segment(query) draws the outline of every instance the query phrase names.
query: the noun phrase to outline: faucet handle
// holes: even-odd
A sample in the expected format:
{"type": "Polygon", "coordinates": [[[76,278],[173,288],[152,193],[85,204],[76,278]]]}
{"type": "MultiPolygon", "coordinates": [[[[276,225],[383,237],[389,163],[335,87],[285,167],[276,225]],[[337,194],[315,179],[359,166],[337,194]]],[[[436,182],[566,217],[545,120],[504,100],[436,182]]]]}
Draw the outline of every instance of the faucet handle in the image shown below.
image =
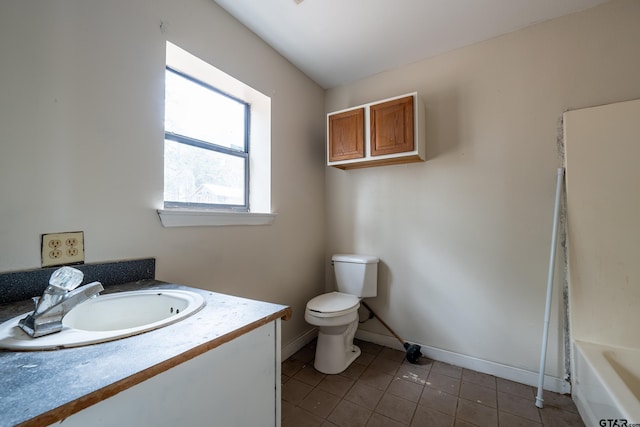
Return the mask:
{"type": "Polygon", "coordinates": [[[50,277],[49,284],[55,288],[62,290],[70,291],[74,289],[81,284],[84,276],[84,274],[79,270],[71,267],[65,266],[54,271],[50,277]]]}

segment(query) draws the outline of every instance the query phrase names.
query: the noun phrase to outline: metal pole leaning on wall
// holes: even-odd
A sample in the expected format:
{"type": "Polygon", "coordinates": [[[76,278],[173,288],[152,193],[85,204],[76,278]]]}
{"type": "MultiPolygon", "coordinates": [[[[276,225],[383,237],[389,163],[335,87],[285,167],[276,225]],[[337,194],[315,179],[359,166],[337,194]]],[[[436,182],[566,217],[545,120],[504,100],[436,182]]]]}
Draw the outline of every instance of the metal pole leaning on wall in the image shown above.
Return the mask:
{"type": "Polygon", "coordinates": [[[538,387],[535,405],[539,408],[543,408],[543,390],[546,355],[551,306],[556,253],[557,239],[557,231],[559,219],[560,202],[565,168],[560,167],[557,172],[557,180],[552,232],[547,288],[542,343],[538,387]]]}

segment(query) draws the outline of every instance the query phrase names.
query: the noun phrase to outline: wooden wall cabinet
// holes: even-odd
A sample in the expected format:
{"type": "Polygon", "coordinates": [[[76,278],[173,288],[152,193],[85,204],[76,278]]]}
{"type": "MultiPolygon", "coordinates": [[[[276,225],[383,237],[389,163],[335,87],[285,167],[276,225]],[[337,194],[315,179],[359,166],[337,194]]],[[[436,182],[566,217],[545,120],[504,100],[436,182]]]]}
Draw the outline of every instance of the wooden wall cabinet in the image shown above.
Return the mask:
{"type": "Polygon", "coordinates": [[[348,169],[425,161],[424,110],[417,93],[407,94],[327,114],[327,165],[343,169],[348,169]]]}
{"type": "Polygon", "coordinates": [[[365,154],[364,149],[364,122],[365,112],[364,108],[358,108],[334,114],[328,116],[328,132],[330,144],[328,154],[330,162],[363,158],[365,154]]]}

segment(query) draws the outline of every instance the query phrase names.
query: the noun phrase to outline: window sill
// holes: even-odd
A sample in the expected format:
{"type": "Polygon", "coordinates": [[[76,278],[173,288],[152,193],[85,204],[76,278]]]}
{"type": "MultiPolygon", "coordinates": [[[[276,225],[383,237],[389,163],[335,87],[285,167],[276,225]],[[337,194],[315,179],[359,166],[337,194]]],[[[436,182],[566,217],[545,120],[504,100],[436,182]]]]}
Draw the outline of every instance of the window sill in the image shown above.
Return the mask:
{"type": "Polygon", "coordinates": [[[224,226],[247,225],[271,225],[275,219],[276,213],[259,213],[237,212],[196,211],[188,210],[164,210],[157,211],[163,226],[168,227],[207,226],[224,226]]]}

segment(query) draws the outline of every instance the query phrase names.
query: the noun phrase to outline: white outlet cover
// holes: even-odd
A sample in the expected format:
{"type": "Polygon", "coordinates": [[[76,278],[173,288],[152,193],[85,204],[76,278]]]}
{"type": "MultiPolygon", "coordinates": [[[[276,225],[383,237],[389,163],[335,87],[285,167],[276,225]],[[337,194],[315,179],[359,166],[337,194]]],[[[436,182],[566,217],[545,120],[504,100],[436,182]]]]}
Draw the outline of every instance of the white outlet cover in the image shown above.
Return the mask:
{"type": "Polygon", "coordinates": [[[77,232],[51,233],[42,235],[41,244],[41,253],[42,267],[84,263],[84,234],[81,230],[77,232]]]}

